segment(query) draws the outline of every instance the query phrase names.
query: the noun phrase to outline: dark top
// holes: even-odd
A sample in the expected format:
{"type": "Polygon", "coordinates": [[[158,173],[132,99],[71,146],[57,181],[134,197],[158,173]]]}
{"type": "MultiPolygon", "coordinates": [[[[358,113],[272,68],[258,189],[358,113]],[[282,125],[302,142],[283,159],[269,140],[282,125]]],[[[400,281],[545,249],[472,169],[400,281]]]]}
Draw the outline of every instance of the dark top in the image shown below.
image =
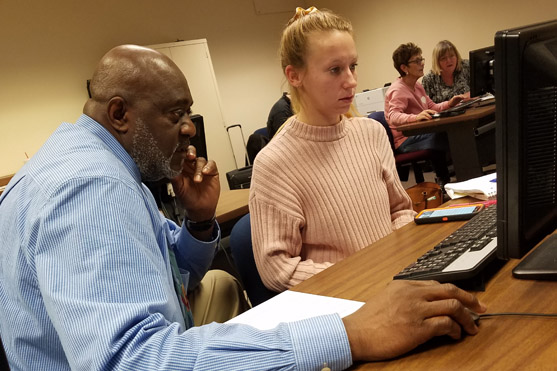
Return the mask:
{"type": "Polygon", "coordinates": [[[433,73],[431,71],[423,77],[422,84],[429,97],[436,103],[440,103],[449,100],[456,95],[463,94],[470,91],[470,66],[468,60],[462,60],[462,70],[458,72],[454,71],[454,82],[452,86],[446,85],[441,76],[433,73]]]}
{"type": "Polygon", "coordinates": [[[291,107],[291,102],[288,97],[286,92],[284,92],[280,99],[273,105],[269,114],[267,124],[267,128],[269,139],[271,139],[286,120],[294,114],[291,107]]]}

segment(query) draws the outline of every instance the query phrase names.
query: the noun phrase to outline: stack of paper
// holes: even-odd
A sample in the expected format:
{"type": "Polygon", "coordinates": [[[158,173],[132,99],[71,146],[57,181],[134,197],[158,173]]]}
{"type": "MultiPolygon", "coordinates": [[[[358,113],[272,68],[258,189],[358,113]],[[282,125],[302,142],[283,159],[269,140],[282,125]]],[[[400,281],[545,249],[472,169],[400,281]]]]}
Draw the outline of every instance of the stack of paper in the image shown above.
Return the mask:
{"type": "Polygon", "coordinates": [[[497,193],[496,173],[492,173],[487,175],[461,182],[455,183],[447,183],[445,186],[445,190],[449,196],[453,199],[469,196],[483,200],[494,199],[497,193]]]}

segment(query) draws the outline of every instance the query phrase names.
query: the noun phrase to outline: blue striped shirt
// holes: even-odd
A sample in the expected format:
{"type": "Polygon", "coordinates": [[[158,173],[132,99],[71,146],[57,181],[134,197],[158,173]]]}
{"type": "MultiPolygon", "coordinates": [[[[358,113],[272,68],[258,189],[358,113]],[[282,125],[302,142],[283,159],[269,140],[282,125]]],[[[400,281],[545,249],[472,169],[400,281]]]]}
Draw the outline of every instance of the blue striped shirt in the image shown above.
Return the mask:
{"type": "Polygon", "coordinates": [[[211,264],[220,232],[217,228],[213,242],[197,241],[183,228],[162,217],[148,189],[141,183],[139,171],[130,156],[111,134],[89,117],[82,115],[75,125],[63,123],[28,163],[14,177],[0,198],[0,335],[13,370],[66,370],[70,369],[175,370],[254,370],[279,369],[319,370],[325,361],[332,370],[344,369],[351,364],[350,348],[342,321],[337,315],[319,317],[279,326],[273,330],[261,331],[245,325],[211,324],[186,330],[172,281],[167,249],[169,243],[175,249],[179,266],[190,273],[190,287],[197,285],[211,264]]]}

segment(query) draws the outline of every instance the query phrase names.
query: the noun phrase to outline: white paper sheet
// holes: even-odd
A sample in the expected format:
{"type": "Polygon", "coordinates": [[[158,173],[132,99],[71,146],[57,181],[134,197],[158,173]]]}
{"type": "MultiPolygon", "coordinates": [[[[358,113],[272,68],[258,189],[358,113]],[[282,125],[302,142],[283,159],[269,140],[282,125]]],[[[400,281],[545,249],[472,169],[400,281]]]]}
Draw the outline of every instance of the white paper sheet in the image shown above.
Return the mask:
{"type": "Polygon", "coordinates": [[[230,320],[225,323],[238,323],[247,324],[262,330],[270,329],[275,327],[282,322],[290,322],[309,318],[314,316],[337,313],[342,317],[344,317],[354,312],[364,304],[363,302],[303,293],[287,290],[230,320]]]}

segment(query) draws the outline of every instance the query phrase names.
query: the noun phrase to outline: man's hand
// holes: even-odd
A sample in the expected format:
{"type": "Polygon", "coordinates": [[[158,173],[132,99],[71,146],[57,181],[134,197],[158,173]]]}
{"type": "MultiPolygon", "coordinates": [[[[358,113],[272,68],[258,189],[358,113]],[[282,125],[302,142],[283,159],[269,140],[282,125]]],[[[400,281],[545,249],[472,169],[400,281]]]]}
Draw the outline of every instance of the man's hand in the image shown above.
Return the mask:
{"type": "Polygon", "coordinates": [[[181,174],[172,180],[172,184],[176,195],[185,209],[187,217],[194,221],[202,221],[210,219],[215,215],[215,213],[220,193],[220,186],[219,175],[216,163],[196,156],[196,148],[190,145],[188,148],[186,158],[183,163],[181,174]]]}
{"type": "Polygon", "coordinates": [[[372,361],[392,358],[403,354],[411,350],[435,336],[448,335],[455,339],[460,338],[463,330],[472,335],[477,333],[478,329],[469,310],[481,313],[485,312],[486,308],[475,296],[462,290],[451,284],[443,284],[433,281],[404,281],[394,280],[381,293],[353,314],[343,319],[347,332],[352,353],[354,360],[365,360],[372,361]]]}

